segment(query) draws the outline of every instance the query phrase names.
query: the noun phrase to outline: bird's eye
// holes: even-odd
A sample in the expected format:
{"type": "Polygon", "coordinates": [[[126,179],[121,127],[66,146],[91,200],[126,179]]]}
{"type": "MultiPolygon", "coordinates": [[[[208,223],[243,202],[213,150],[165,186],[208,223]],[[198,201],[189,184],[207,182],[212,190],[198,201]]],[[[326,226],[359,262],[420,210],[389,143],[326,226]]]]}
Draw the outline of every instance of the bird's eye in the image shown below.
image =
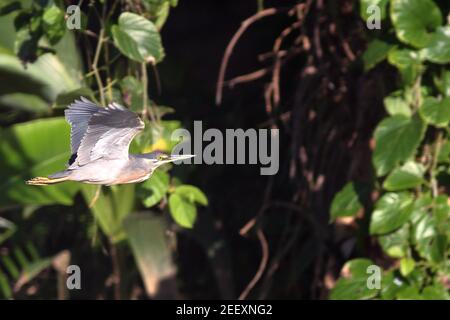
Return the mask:
{"type": "Polygon", "coordinates": [[[164,160],[168,158],[167,155],[163,154],[159,154],[157,157],[158,160],[160,161],[164,160]]]}

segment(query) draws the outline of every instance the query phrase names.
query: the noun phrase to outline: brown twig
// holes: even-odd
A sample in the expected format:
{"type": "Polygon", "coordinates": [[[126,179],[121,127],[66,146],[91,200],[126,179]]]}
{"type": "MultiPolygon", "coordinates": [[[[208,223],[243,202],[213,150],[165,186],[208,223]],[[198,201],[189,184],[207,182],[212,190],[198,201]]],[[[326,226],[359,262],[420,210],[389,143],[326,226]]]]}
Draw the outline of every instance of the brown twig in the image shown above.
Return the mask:
{"type": "Polygon", "coordinates": [[[265,17],[273,15],[281,11],[281,9],[273,8],[269,8],[258,12],[252,16],[243,21],[241,25],[228,44],[225,51],[221,64],[217,83],[216,92],[216,105],[220,105],[222,100],[222,95],[225,73],[228,63],[230,57],[235,46],[239,39],[246,30],[251,25],[257,21],[265,17]]]}
{"type": "Polygon", "coordinates": [[[273,50],[275,58],[275,61],[272,76],[273,100],[275,107],[278,106],[280,99],[280,88],[279,81],[280,83],[281,62],[281,58],[279,58],[278,53],[280,50],[284,39],[292,32],[296,29],[300,27],[302,23],[302,20],[297,21],[290,26],[284,29],[274,42],[273,50]]]}
{"type": "Polygon", "coordinates": [[[227,85],[231,88],[238,84],[253,81],[263,77],[264,76],[269,73],[269,71],[273,68],[264,68],[259,70],[239,76],[225,82],[224,84],[227,85]]]}
{"type": "Polygon", "coordinates": [[[253,278],[242,292],[239,297],[238,300],[243,300],[247,297],[250,292],[260,279],[262,276],[267,265],[269,257],[269,249],[267,240],[263,233],[261,229],[257,229],[257,235],[261,245],[262,255],[261,261],[257,271],[253,278]]]}
{"type": "Polygon", "coordinates": [[[116,244],[111,244],[111,248],[110,252],[112,261],[113,272],[114,294],[114,299],[117,300],[121,300],[121,281],[120,262],[118,248],[116,244]]]}
{"type": "Polygon", "coordinates": [[[351,48],[349,44],[345,39],[341,38],[341,44],[345,54],[350,61],[355,61],[356,59],[356,57],[351,48]]]}
{"type": "Polygon", "coordinates": [[[247,222],[240,230],[239,233],[241,236],[245,236],[248,232],[256,223],[256,218],[253,218],[247,222]]]}

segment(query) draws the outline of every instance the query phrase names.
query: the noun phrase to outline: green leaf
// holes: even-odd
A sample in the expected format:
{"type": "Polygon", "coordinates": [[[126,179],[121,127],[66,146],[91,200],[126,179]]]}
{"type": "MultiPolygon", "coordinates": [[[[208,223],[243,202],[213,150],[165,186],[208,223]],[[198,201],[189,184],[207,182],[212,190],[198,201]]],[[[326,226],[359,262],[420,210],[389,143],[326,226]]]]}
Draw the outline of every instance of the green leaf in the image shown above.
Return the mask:
{"type": "Polygon", "coordinates": [[[402,193],[387,193],[380,198],[375,205],[375,209],[372,214],[370,225],[370,234],[385,234],[395,230],[403,225],[410,218],[414,205],[414,199],[411,194],[404,192],[402,193]]]}
{"type": "Polygon", "coordinates": [[[450,97],[450,71],[444,70],[442,70],[440,76],[435,75],[434,79],[434,82],[437,88],[440,92],[442,94],[446,97],[450,97]]]}
{"type": "Polygon", "coordinates": [[[111,30],[116,47],[126,56],[131,59],[139,62],[143,62],[145,61],[138,49],[138,45],[130,35],[129,35],[118,26],[114,25],[111,30]]]}
{"type": "Polygon", "coordinates": [[[408,286],[403,288],[396,295],[398,300],[421,300],[421,295],[419,294],[419,290],[417,287],[413,286],[408,286]]]}
{"type": "Polygon", "coordinates": [[[442,285],[442,284],[438,283],[431,286],[428,286],[423,289],[422,294],[421,294],[423,299],[428,300],[449,300],[450,296],[447,289],[442,285]]]}
{"type": "Polygon", "coordinates": [[[22,8],[22,4],[18,1],[14,1],[0,6],[0,16],[6,15],[19,10],[22,8]]]}
{"type": "Polygon", "coordinates": [[[16,225],[10,221],[2,217],[0,217],[0,228],[2,229],[6,229],[6,231],[2,232],[0,235],[0,244],[1,244],[13,234],[17,229],[16,225]]]}
{"type": "Polygon", "coordinates": [[[386,15],[386,7],[389,1],[390,0],[361,0],[360,3],[360,15],[362,19],[366,21],[370,16],[372,14],[368,12],[368,8],[371,6],[376,6],[380,9],[381,19],[385,19],[386,15]]]}
{"type": "Polygon", "coordinates": [[[404,81],[408,84],[412,83],[422,71],[423,67],[421,62],[421,58],[420,54],[416,51],[405,49],[401,49],[395,48],[390,50],[388,54],[388,62],[392,65],[396,66],[399,70],[401,74],[404,81]]]}
{"type": "Polygon", "coordinates": [[[412,112],[407,101],[401,96],[401,92],[395,92],[385,98],[384,101],[385,108],[389,115],[393,116],[396,115],[403,115],[409,117],[411,116],[412,112]]]}
{"type": "Polygon", "coordinates": [[[400,258],[404,257],[407,253],[409,248],[409,228],[407,224],[404,224],[401,228],[391,233],[384,235],[379,236],[378,240],[381,246],[386,253],[390,256],[396,258],[400,258]]]}
{"type": "Polygon", "coordinates": [[[448,218],[450,217],[450,206],[448,202],[448,197],[445,193],[434,198],[433,209],[433,215],[439,230],[442,230],[442,232],[445,232],[445,226],[448,222],[448,218]]]}
{"type": "Polygon", "coordinates": [[[424,182],[423,177],[425,170],[424,166],[420,164],[413,161],[409,161],[402,166],[402,167],[394,169],[389,175],[383,184],[384,188],[389,191],[397,191],[416,187],[424,182]]]}
{"type": "Polygon", "coordinates": [[[149,179],[142,183],[139,187],[139,193],[142,200],[144,206],[148,208],[153,206],[160,202],[163,198],[167,192],[169,188],[169,181],[170,177],[167,173],[161,170],[156,170],[149,179]],[[150,190],[150,195],[148,194],[150,190]]]}
{"type": "Polygon", "coordinates": [[[209,204],[207,198],[201,190],[194,186],[190,185],[180,185],[182,186],[177,186],[173,194],[170,195],[169,200],[169,208],[172,216],[177,223],[181,226],[188,228],[192,228],[195,222],[197,216],[197,212],[196,203],[205,206],[209,204]]]}
{"type": "Polygon", "coordinates": [[[49,41],[52,45],[56,44],[64,35],[66,27],[64,16],[64,12],[56,6],[51,6],[46,8],[43,15],[43,25],[44,31],[49,41]]]}
{"type": "Polygon", "coordinates": [[[446,235],[444,234],[437,234],[432,240],[431,242],[430,255],[431,260],[436,263],[440,263],[444,261],[445,261],[448,244],[448,239],[446,235]]]}
{"type": "Polygon", "coordinates": [[[93,202],[96,196],[97,191],[100,186],[87,185],[83,185],[82,190],[86,203],[92,205],[91,210],[99,224],[102,230],[109,238],[111,242],[116,243],[125,239],[125,233],[123,227],[123,220],[134,210],[134,190],[135,186],[131,183],[126,185],[122,185],[109,187],[101,187],[97,200],[93,202]]]}
{"type": "Polygon", "coordinates": [[[384,300],[394,300],[396,297],[397,293],[405,288],[406,284],[400,277],[395,274],[398,273],[393,271],[389,271],[383,276],[381,286],[381,298],[384,300]]]}
{"type": "Polygon", "coordinates": [[[13,295],[12,290],[9,284],[7,276],[0,270],[0,288],[3,295],[5,299],[11,299],[13,295]]]}
{"type": "Polygon", "coordinates": [[[24,63],[33,62],[37,60],[38,54],[38,44],[40,37],[40,33],[32,33],[28,28],[24,28],[19,30],[16,34],[14,45],[14,52],[23,64],[24,63]]]}
{"type": "Polygon", "coordinates": [[[56,97],[55,106],[57,108],[66,108],[69,104],[73,103],[75,99],[80,99],[81,96],[91,99],[95,96],[94,95],[93,91],[89,88],[85,87],[82,87],[77,89],[66,92],[61,93],[56,97]]]}
{"type": "Polygon", "coordinates": [[[377,176],[383,176],[395,167],[399,163],[406,160],[412,156],[422,139],[426,128],[422,120],[418,117],[409,118],[402,115],[396,115],[385,119],[377,126],[374,134],[376,145],[373,156],[373,163],[376,170],[377,176]]]}
{"type": "Polygon", "coordinates": [[[448,208],[441,209],[443,196],[437,199],[431,200],[431,197],[420,198],[420,202],[415,206],[412,218],[413,226],[413,239],[416,249],[421,257],[434,262],[439,263],[445,259],[445,254],[447,246],[447,239],[446,235],[441,233],[440,228],[444,226],[444,223],[441,219],[440,215],[446,213],[447,215],[444,219],[448,219],[448,208]],[[433,215],[430,214],[430,209],[433,208],[433,215]],[[439,210],[445,210],[441,214],[439,210]]]}
{"type": "Polygon", "coordinates": [[[197,215],[197,210],[194,204],[188,201],[175,192],[169,196],[169,206],[170,212],[174,220],[181,226],[187,228],[192,228],[195,222],[197,215]]]}
{"type": "Polygon", "coordinates": [[[0,204],[26,204],[41,205],[56,204],[71,205],[75,194],[79,189],[79,184],[72,182],[66,182],[56,185],[43,187],[26,185],[24,181],[36,176],[45,176],[65,169],[66,163],[70,156],[70,129],[64,118],[53,118],[32,121],[15,125],[7,129],[2,130],[0,137],[0,204]]]}
{"type": "Polygon", "coordinates": [[[70,251],[64,250],[51,257],[47,258],[39,258],[26,265],[20,275],[20,276],[15,284],[14,289],[16,291],[20,290],[21,287],[32,280],[37,276],[44,270],[48,268],[53,265],[53,268],[57,271],[61,273],[66,274],[66,269],[69,263],[70,259],[70,251]]]}
{"type": "Polygon", "coordinates": [[[350,272],[350,278],[340,278],[336,283],[330,294],[330,299],[335,300],[345,300],[368,299],[374,297],[379,293],[379,289],[369,289],[367,281],[371,273],[367,273],[369,266],[374,265],[373,261],[366,259],[355,259],[346,263],[343,269],[348,269],[350,272]]]}
{"type": "Polygon", "coordinates": [[[175,275],[176,270],[173,261],[168,243],[166,234],[167,226],[164,219],[150,214],[132,214],[124,221],[124,226],[130,245],[147,293],[151,297],[157,293],[160,282],[175,275]]]}
{"type": "Polygon", "coordinates": [[[401,69],[409,67],[415,65],[420,65],[421,62],[421,58],[418,52],[416,51],[405,49],[401,49],[395,48],[391,50],[390,50],[388,54],[388,61],[390,64],[395,66],[401,69]]]}
{"type": "Polygon", "coordinates": [[[363,208],[362,200],[366,197],[367,193],[367,189],[361,184],[350,182],[345,185],[335,196],[332,202],[330,212],[332,221],[338,217],[355,216],[359,210],[363,208]]]}
{"type": "Polygon", "coordinates": [[[441,149],[438,156],[438,162],[440,163],[445,162],[449,162],[450,160],[450,140],[447,140],[442,144],[441,149]]]}
{"type": "Polygon", "coordinates": [[[30,94],[20,93],[11,93],[11,94],[0,95],[0,106],[2,106],[13,109],[17,111],[21,111],[39,115],[49,114],[51,110],[49,104],[38,96],[30,94]]]}
{"type": "Polygon", "coordinates": [[[181,185],[176,188],[175,193],[176,193],[187,200],[188,201],[192,203],[197,203],[201,205],[206,206],[208,205],[208,200],[205,194],[198,188],[192,185],[181,185]]]}
{"type": "Polygon", "coordinates": [[[421,115],[426,122],[431,124],[437,127],[446,127],[450,120],[450,98],[446,98],[439,100],[433,97],[427,97],[423,102],[423,104],[419,110],[421,115]]]}
{"type": "Polygon", "coordinates": [[[390,8],[391,8],[390,14],[398,39],[405,43],[418,48],[422,48],[427,46],[430,40],[429,30],[433,30],[442,24],[442,14],[438,6],[431,0],[391,0],[390,8]]]}
{"type": "Polygon", "coordinates": [[[47,101],[54,101],[58,94],[76,89],[80,87],[80,83],[79,79],[75,78],[66,65],[56,56],[52,54],[45,54],[39,57],[36,62],[28,65],[25,69],[19,59],[13,56],[5,55],[0,54],[0,78],[3,79],[0,88],[0,94],[21,92],[24,93],[37,95],[47,101]]]}
{"type": "Polygon", "coordinates": [[[17,291],[25,284],[32,280],[33,279],[44,270],[50,267],[52,263],[52,258],[44,258],[46,259],[41,259],[33,262],[28,265],[25,267],[15,285],[14,290],[17,291]]]}
{"type": "Polygon", "coordinates": [[[447,27],[442,27],[438,29],[435,33],[431,35],[431,38],[426,48],[422,49],[421,53],[424,58],[430,61],[435,63],[442,64],[450,63],[450,26],[445,26],[447,27]]]}
{"type": "Polygon", "coordinates": [[[362,58],[364,65],[364,70],[367,72],[381,62],[386,58],[389,51],[392,47],[390,44],[377,39],[370,42],[365,52],[363,53],[362,58]]]}
{"type": "Polygon", "coordinates": [[[400,273],[404,276],[406,277],[407,276],[414,270],[415,266],[415,260],[410,258],[404,258],[400,260],[400,273]]]}
{"type": "Polygon", "coordinates": [[[118,25],[112,26],[112,32],[115,45],[122,53],[131,59],[140,62],[150,62],[154,61],[156,63],[162,60],[164,54],[159,33],[155,25],[150,21],[136,14],[128,12],[125,12],[120,15],[118,25]]]}

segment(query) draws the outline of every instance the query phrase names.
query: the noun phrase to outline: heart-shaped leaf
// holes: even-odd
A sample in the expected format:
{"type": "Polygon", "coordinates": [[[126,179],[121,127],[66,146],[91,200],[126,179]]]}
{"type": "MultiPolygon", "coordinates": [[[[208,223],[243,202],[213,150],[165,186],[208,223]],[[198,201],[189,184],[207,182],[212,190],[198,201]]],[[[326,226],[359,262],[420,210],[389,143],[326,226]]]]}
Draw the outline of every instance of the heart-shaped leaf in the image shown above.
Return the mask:
{"type": "Polygon", "coordinates": [[[139,15],[129,12],[125,12],[120,15],[118,24],[113,26],[111,30],[116,47],[127,57],[138,62],[149,62],[156,63],[162,60],[164,53],[159,32],[154,24],[150,21],[139,15]]]}
{"type": "Polygon", "coordinates": [[[424,101],[422,106],[420,109],[420,113],[424,120],[429,123],[438,127],[446,127],[450,120],[450,98],[446,98],[439,100],[433,97],[427,97],[424,101]]]}
{"type": "Polygon", "coordinates": [[[391,0],[391,10],[390,15],[398,38],[404,43],[409,44],[418,48],[422,48],[427,46],[431,38],[429,31],[436,28],[442,24],[442,14],[438,6],[431,0],[391,0]]]}
{"type": "Polygon", "coordinates": [[[418,117],[414,117],[410,118],[403,115],[397,115],[384,119],[377,127],[374,134],[376,145],[373,156],[373,162],[378,176],[383,176],[395,167],[399,162],[404,161],[413,155],[415,151],[422,139],[425,129],[424,122],[418,117]]]}
{"type": "Polygon", "coordinates": [[[399,168],[397,168],[392,171],[384,182],[383,186],[386,190],[391,191],[395,191],[402,190],[419,186],[424,181],[423,176],[425,172],[424,166],[420,164],[413,161],[409,161],[399,168]]]}
{"type": "Polygon", "coordinates": [[[370,226],[370,234],[385,234],[394,230],[400,227],[410,218],[414,205],[414,200],[411,194],[407,193],[387,193],[378,200],[375,206],[375,210],[372,214],[370,226]]]}
{"type": "Polygon", "coordinates": [[[432,34],[431,38],[426,48],[422,49],[421,52],[424,58],[432,62],[441,64],[445,64],[450,62],[450,26],[445,26],[447,27],[442,27],[437,30],[436,33],[432,34]]]}

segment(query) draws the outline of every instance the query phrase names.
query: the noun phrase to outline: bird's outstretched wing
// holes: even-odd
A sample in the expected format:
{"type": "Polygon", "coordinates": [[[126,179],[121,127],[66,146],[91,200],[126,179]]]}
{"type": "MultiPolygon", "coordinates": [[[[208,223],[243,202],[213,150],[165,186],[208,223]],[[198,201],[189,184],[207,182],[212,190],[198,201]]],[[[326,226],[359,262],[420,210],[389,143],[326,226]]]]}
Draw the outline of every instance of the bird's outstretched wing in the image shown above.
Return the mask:
{"type": "Polygon", "coordinates": [[[115,103],[110,104],[105,108],[100,108],[85,98],[81,98],[83,101],[75,101],[66,111],[66,119],[72,125],[71,140],[72,152],[76,155],[75,164],[81,166],[87,163],[101,158],[108,159],[124,159],[128,158],[128,153],[129,145],[137,133],[143,130],[144,124],[138,115],[115,103]]]}
{"type": "Polygon", "coordinates": [[[81,101],[77,100],[68,107],[65,111],[65,117],[67,121],[71,126],[71,148],[72,154],[76,154],[80,146],[82,140],[85,134],[90,120],[92,116],[100,110],[100,108],[92,102],[85,98],[81,96],[81,101]]]}

